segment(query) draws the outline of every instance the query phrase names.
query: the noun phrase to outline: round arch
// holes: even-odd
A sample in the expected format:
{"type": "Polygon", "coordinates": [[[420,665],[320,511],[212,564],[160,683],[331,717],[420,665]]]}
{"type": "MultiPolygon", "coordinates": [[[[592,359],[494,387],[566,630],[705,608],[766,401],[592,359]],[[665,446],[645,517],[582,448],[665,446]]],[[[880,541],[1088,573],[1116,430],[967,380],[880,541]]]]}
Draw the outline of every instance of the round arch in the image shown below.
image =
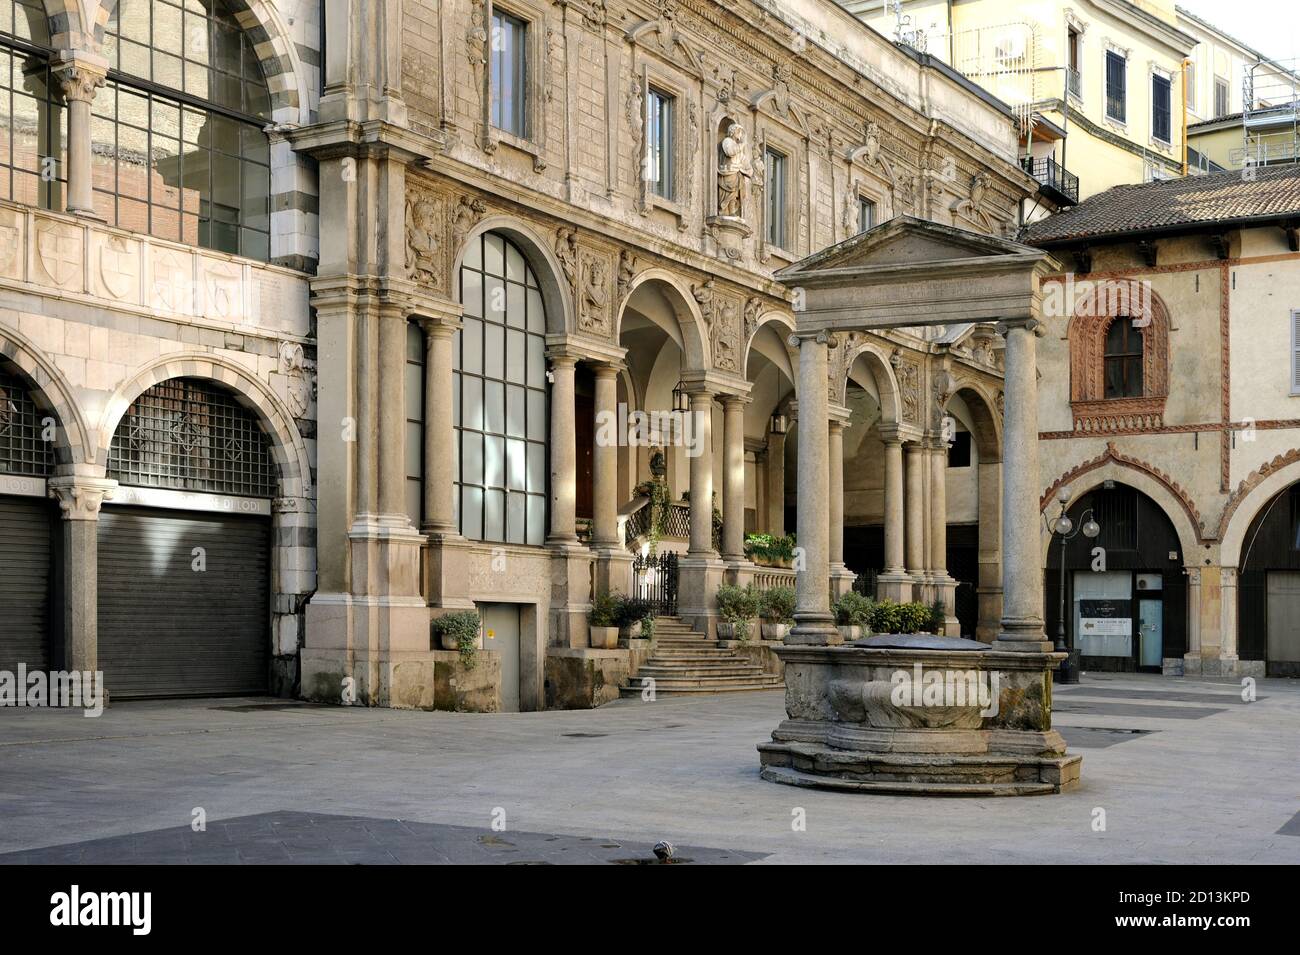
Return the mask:
{"type": "Polygon", "coordinates": [[[897,380],[887,356],[881,347],[869,342],[864,342],[846,356],[846,372],[844,381],[840,385],[840,396],[844,395],[849,379],[861,383],[859,376],[864,373],[869,374],[877,389],[881,411],[881,425],[897,425],[901,420],[901,403],[897,380]]]}
{"type": "Polygon", "coordinates": [[[209,353],[172,353],[143,368],[121,385],[107,403],[98,428],[95,463],[106,468],[113,437],[123,416],[137,397],[152,386],[173,378],[184,377],[208,379],[229,388],[239,401],[257,415],[271,439],[272,451],[280,473],[279,496],[287,498],[304,498],[310,493],[310,463],[305,444],[288,410],[276,395],[241,366],[209,353]]]}
{"type": "Polygon", "coordinates": [[[620,303],[614,329],[614,342],[620,340],[624,315],[637,290],[650,283],[656,283],[671,308],[678,323],[680,334],[679,346],[682,350],[682,371],[706,371],[710,368],[709,343],[708,337],[704,332],[704,321],[689,285],[677,275],[660,268],[650,268],[638,274],[632,282],[626,295],[620,303]]]}
{"type": "Polygon", "coordinates": [[[991,398],[985,388],[971,380],[957,380],[944,404],[946,410],[948,400],[958,396],[962,398],[971,415],[975,429],[973,436],[981,463],[994,463],[1002,460],[1001,416],[997,413],[995,399],[991,398]]]}
{"type": "MultiPolygon", "coordinates": [[[[281,13],[267,0],[226,0],[240,27],[250,38],[261,65],[271,98],[272,116],[278,121],[291,121],[305,125],[310,122],[305,72],[299,54],[281,13]]],[[[102,46],[106,26],[120,0],[85,0],[94,9],[93,48],[98,51],[102,46]]],[[[55,23],[54,6],[69,10],[80,6],[78,0],[45,0],[50,16],[52,37],[55,23]]],[[[85,34],[78,14],[75,29],[70,26],[68,31],[74,39],[85,34]]]]}
{"type": "MultiPolygon", "coordinates": [[[[1077,469],[1062,480],[1069,486],[1071,493],[1067,508],[1072,507],[1079,498],[1109,480],[1131,487],[1150,498],[1160,509],[1173,526],[1179,541],[1183,563],[1194,560],[1201,535],[1188,514],[1182,501],[1163,484],[1145,471],[1126,463],[1110,459],[1089,468],[1077,469]]],[[[1057,482],[1048,492],[1040,503],[1040,512],[1047,518],[1053,517],[1059,508],[1055,494],[1062,482],[1057,482]]],[[[1045,520],[1040,522],[1041,566],[1046,568],[1052,540],[1052,534],[1045,520]]]]}
{"type": "Polygon", "coordinates": [[[58,368],[42,356],[40,351],[18,332],[7,327],[0,329],[0,355],[7,359],[32,385],[31,395],[38,407],[53,414],[59,423],[55,454],[56,466],[72,467],[77,464],[93,462],[96,454],[87,439],[86,423],[80,406],[73,397],[72,389],[58,368]]]}
{"type": "MultiPolygon", "coordinates": [[[[748,373],[748,365],[752,347],[761,330],[768,325],[778,325],[779,329],[773,328],[784,345],[787,334],[792,334],[797,330],[792,315],[775,309],[762,312],[749,332],[742,350],[744,358],[740,366],[748,373]]],[[[791,359],[791,369],[793,374],[789,375],[793,386],[797,388],[797,353],[791,356],[788,344],[785,345],[787,354],[791,359]]]]}
{"type": "Polygon", "coordinates": [[[490,231],[501,234],[517,246],[536,276],[546,312],[548,334],[567,334],[573,330],[576,311],[568,284],[561,279],[563,271],[553,249],[532,226],[515,218],[503,215],[489,215],[480,220],[465,236],[455,253],[452,272],[453,282],[457,283],[468,245],[490,231]]]}
{"type": "Polygon", "coordinates": [[[1224,567],[1238,567],[1249,530],[1255,519],[1273,498],[1293,484],[1300,480],[1300,449],[1289,452],[1266,476],[1258,479],[1250,489],[1229,504],[1229,511],[1225,516],[1224,524],[1220,529],[1220,561],[1224,567]]]}

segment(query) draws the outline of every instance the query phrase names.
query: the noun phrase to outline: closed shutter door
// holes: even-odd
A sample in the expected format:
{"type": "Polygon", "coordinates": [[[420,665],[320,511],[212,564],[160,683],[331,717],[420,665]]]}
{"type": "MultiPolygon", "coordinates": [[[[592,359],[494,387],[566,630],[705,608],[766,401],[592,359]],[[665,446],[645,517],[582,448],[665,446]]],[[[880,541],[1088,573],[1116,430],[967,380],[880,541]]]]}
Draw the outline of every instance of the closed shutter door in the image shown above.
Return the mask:
{"type": "Polygon", "coordinates": [[[109,505],[101,511],[98,541],[99,661],[109,694],[116,697],[246,694],[266,692],[268,684],[270,541],[270,521],[265,518],[172,511],[109,505]],[[204,570],[194,570],[195,548],[203,548],[204,570]]]}
{"type": "Polygon", "coordinates": [[[25,663],[29,670],[46,669],[50,663],[50,633],[53,511],[49,501],[43,498],[0,496],[0,670],[15,671],[19,663],[25,663]]]}

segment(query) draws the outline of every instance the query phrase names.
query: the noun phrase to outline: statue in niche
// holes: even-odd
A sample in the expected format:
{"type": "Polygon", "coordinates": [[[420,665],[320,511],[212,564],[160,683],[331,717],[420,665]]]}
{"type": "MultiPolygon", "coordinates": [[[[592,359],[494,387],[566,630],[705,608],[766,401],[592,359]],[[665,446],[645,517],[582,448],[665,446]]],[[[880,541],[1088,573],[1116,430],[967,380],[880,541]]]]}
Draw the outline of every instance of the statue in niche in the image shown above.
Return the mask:
{"type": "Polygon", "coordinates": [[[744,129],[740,124],[732,122],[728,127],[719,147],[718,186],[718,215],[736,218],[743,218],[742,197],[744,181],[752,175],[748,146],[744,129]]]}

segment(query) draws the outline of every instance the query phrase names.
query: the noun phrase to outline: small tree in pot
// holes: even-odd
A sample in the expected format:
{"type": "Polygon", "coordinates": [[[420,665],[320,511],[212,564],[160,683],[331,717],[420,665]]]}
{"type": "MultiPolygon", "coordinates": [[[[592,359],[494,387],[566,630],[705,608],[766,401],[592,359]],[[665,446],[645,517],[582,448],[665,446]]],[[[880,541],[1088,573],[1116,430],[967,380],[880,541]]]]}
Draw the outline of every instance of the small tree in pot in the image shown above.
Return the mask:
{"type": "Polygon", "coordinates": [[[717,590],[717,601],[722,621],[717,626],[719,639],[747,640],[752,630],[752,622],[759,614],[761,610],[759,593],[750,585],[743,588],[732,585],[724,584],[717,590]]]}
{"type": "Polygon", "coordinates": [[[761,613],[763,621],[761,627],[763,640],[783,640],[793,622],[793,617],[796,606],[796,595],[794,589],[789,587],[776,587],[762,592],[761,598],[762,608],[761,613]]]}
{"type": "Polygon", "coordinates": [[[589,643],[592,648],[603,649],[614,649],[618,647],[619,627],[619,596],[607,592],[596,597],[588,614],[589,632],[589,643]]]}
{"type": "Polygon", "coordinates": [[[871,621],[875,603],[868,597],[851,590],[841,595],[836,601],[833,607],[837,626],[841,634],[846,641],[856,640],[871,633],[871,621]]]}

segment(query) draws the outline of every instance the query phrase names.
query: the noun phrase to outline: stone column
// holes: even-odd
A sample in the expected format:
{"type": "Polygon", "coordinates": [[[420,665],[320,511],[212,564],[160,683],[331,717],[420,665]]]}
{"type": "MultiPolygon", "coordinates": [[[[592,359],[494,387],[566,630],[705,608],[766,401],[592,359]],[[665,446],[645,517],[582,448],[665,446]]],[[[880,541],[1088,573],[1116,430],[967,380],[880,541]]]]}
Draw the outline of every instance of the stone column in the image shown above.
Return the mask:
{"type": "Polygon", "coordinates": [[[722,557],[729,562],[743,562],[745,477],[744,426],[744,407],[748,399],[735,395],[724,395],[721,399],[724,415],[723,510],[723,526],[722,557]]]}
{"type": "Polygon", "coordinates": [[[58,501],[62,514],[61,618],[62,646],[58,661],[51,660],[51,668],[84,671],[97,671],[97,526],[102,501],[111,498],[117,481],[79,475],[50,477],[47,485],[49,494],[58,501]]]}
{"type": "Polygon", "coordinates": [[[999,630],[1002,611],[1001,522],[1001,462],[980,460],[978,468],[979,528],[978,558],[979,562],[977,596],[979,610],[975,637],[983,642],[993,642],[999,630]]]}
{"type": "Polygon", "coordinates": [[[1184,656],[1184,675],[1201,675],[1201,615],[1202,611],[1201,572],[1199,567],[1192,565],[1185,567],[1188,586],[1187,632],[1188,636],[1187,649],[1184,656]]]}
{"type": "Polygon", "coordinates": [[[924,477],[923,470],[924,458],[922,446],[913,440],[904,444],[905,474],[905,516],[906,520],[905,543],[905,561],[907,574],[918,582],[925,577],[924,559],[924,477]]]}
{"type": "Polygon", "coordinates": [[[1238,567],[1221,567],[1220,572],[1220,648],[1218,659],[1208,659],[1202,654],[1202,673],[1207,676],[1236,676],[1240,674],[1238,651],[1238,567]]]}
{"type": "Polygon", "coordinates": [[[784,640],[788,644],[828,645],[843,642],[830,611],[829,585],[830,569],[830,546],[828,520],[830,485],[828,373],[828,347],[837,344],[832,334],[822,332],[816,336],[800,338],[798,430],[797,536],[804,566],[797,576],[796,625],[784,640]]]}
{"type": "Polygon", "coordinates": [[[550,428],[551,502],[549,542],[557,544],[576,544],[576,437],[574,425],[575,407],[575,356],[563,353],[551,353],[552,385],[550,399],[550,428]]]}
{"type": "Polygon", "coordinates": [[[423,518],[422,531],[429,535],[448,536],[456,534],[454,487],[456,475],[454,466],[458,456],[455,446],[453,355],[453,337],[460,324],[456,319],[444,318],[422,318],[420,322],[425,335],[423,476],[423,518]]]}
{"type": "Polygon", "coordinates": [[[829,457],[828,484],[829,502],[828,517],[830,586],[833,596],[837,598],[851,588],[856,576],[848,570],[844,563],[844,507],[843,474],[844,420],[837,416],[828,420],[828,451],[829,457]]]}
{"type": "Polygon", "coordinates": [[[384,305],[380,310],[379,398],[378,413],[379,435],[378,447],[379,465],[379,512],[386,517],[406,516],[405,484],[406,480],[405,436],[406,415],[405,402],[405,370],[407,341],[407,314],[397,305],[384,305]]]}
{"type": "Polygon", "coordinates": [[[105,83],[108,61],[100,55],[81,51],[60,51],[52,64],[55,76],[68,104],[68,129],[66,169],[67,189],[66,207],[68,212],[84,216],[99,218],[94,212],[91,143],[91,106],[97,89],[105,83]]]}
{"type": "Polygon", "coordinates": [[[960,625],[955,615],[955,594],[956,582],[948,575],[946,567],[946,538],[947,518],[946,495],[947,444],[940,435],[935,437],[929,450],[931,495],[930,526],[931,558],[929,571],[932,584],[932,601],[942,601],[945,609],[944,634],[954,636],[960,635],[960,625]]]}
{"type": "Polygon", "coordinates": [[[1045,634],[1042,608],[1043,590],[1040,534],[1036,341],[1043,328],[1037,319],[1027,318],[999,323],[998,330],[1006,338],[1004,388],[1004,462],[1002,523],[1003,589],[1003,614],[995,648],[1050,653],[1054,647],[1045,634]]]}
{"type": "Polygon", "coordinates": [[[785,536],[785,454],[786,434],[769,432],[767,439],[766,482],[766,511],[764,531],[774,536],[785,536]]]}
{"type": "Polygon", "coordinates": [[[618,543],[618,519],[617,480],[619,444],[617,434],[605,434],[600,425],[602,418],[617,420],[617,379],[620,368],[608,362],[594,365],[595,387],[595,413],[598,421],[594,433],[596,438],[593,453],[593,506],[594,510],[592,540],[593,547],[616,547],[618,543]]]}
{"type": "Polygon", "coordinates": [[[884,445],[884,567],[877,580],[877,598],[900,602],[910,601],[912,596],[912,581],[905,568],[904,545],[904,486],[903,441],[895,430],[882,434],[884,445]]]}
{"type": "Polygon", "coordinates": [[[697,443],[696,449],[688,449],[689,460],[690,506],[689,556],[714,559],[717,555],[712,542],[712,504],[713,484],[712,461],[712,396],[707,390],[697,390],[690,393],[690,411],[693,421],[692,433],[697,443]]]}

